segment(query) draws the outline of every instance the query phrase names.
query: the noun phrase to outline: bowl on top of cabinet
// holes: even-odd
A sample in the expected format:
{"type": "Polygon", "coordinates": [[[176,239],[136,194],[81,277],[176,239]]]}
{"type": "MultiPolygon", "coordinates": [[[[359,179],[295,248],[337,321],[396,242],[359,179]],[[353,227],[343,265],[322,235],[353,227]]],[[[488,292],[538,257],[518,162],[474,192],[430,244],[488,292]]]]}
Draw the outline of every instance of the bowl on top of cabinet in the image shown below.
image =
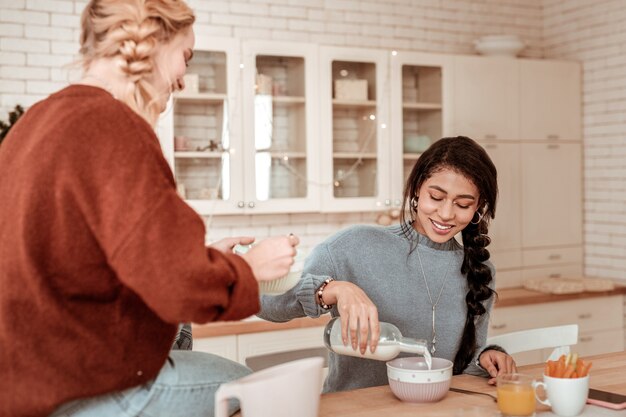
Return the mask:
{"type": "Polygon", "coordinates": [[[506,56],[515,57],[527,46],[517,35],[486,35],[474,41],[474,46],[477,52],[483,55],[492,56],[506,56]]]}

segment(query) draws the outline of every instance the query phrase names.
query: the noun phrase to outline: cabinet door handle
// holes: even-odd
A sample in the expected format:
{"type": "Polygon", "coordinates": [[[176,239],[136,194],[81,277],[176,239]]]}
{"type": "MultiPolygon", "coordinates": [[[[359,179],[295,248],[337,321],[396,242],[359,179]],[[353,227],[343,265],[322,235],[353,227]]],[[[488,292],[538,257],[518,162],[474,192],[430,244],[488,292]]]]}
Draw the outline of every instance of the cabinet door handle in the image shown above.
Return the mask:
{"type": "Polygon", "coordinates": [[[489,144],[485,144],[484,147],[488,149],[497,149],[498,146],[495,144],[491,144],[491,143],[489,144]]]}
{"type": "Polygon", "coordinates": [[[548,257],[549,260],[557,260],[561,259],[561,254],[550,254],[548,257]]]}
{"type": "Polygon", "coordinates": [[[586,336],[584,337],[580,337],[580,342],[590,342],[594,339],[593,338],[592,336],[586,336]]]}
{"type": "Polygon", "coordinates": [[[497,325],[495,324],[490,327],[494,330],[500,330],[506,328],[507,325],[505,324],[501,324],[497,325]]]}
{"type": "Polygon", "coordinates": [[[559,139],[559,135],[557,134],[549,134],[548,136],[547,134],[547,139],[550,140],[555,140],[559,139]]]}
{"type": "Polygon", "coordinates": [[[254,208],[255,207],[255,203],[252,201],[248,203],[248,207],[250,208],[254,208]]]}
{"type": "Polygon", "coordinates": [[[497,139],[497,135],[493,134],[486,134],[485,136],[485,140],[486,139],[492,140],[497,139]]]}
{"type": "Polygon", "coordinates": [[[549,149],[558,149],[561,147],[557,144],[548,144],[547,147],[549,149]]]}
{"type": "Polygon", "coordinates": [[[581,319],[590,319],[592,317],[592,313],[586,313],[578,315],[578,318],[581,319]]]}
{"type": "Polygon", "coordinates": [[[244,208],[245,206],[245,205],[244,201],[240,201],[237,203],[237,207],[240,208],[244,208]]]}
{"type": "Polygon", "coordinates": [[[550,278],[557,278],[561,277],[561,273],[552,273],[554,274],[550,274],[549,277],[550,278]]]}

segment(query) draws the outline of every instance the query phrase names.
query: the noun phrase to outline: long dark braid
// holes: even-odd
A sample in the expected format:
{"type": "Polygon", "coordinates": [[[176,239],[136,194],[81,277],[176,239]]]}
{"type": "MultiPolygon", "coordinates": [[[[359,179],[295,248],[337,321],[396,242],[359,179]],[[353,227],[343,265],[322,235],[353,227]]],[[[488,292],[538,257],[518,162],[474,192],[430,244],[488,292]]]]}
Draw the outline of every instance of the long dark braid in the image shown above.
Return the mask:
{"type": "Polygon", "coordinates": [[[489,286],[493,278],[491,271],[485,263],[490,257],[487,247],[491,241],[487,235],[489,220],[495,217],[495,210],[498,191],[497,182],[497,171],[493,163],[483,148],[470,138],[460,136],[452,138],[444,138],[437,141],[420,156],[406,182],[403,205],[401,213],[401,224],[406,237],[411,235],[411,224],[416,215],[416,210],[410,202],[418,195],[422,184],[436,172],[446,168],[458,172],[468,179],[477,187],[480,196],[477,214],[462,232],[464,257],[460,272],[466,276],[469,290],[466,296],[467,313],[462,337],[454,362],[453,372],[459,375],[469,364],[476,352],[476,336],[475,319],[486,313],[483,303],[496,293],[489,286]]]}

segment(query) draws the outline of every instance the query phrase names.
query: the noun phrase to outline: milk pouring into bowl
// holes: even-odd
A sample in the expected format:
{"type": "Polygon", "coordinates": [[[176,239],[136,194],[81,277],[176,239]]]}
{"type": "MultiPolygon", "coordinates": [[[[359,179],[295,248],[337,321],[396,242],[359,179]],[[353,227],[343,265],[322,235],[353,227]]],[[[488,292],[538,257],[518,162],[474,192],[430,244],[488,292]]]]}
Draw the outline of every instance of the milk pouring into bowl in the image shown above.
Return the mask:
{"type": "Polygon", "coordinates": [[[390,323],[380,322],[380,334],[377,349],[372,353],[368,348],[362,355],[359,349],[353,349],[350,343],[347,346],[343,344],[341,332],[341,322],[338,316],[328,322],[324,331],[324,342],[327,348],[335,353],[350,356],[383,361],[388,361],[398,356],[401,352],[412,353],[424,356],[425,362],[430,370],[433,362],[425,340],[403,337],[399,329],[390,323]]]}

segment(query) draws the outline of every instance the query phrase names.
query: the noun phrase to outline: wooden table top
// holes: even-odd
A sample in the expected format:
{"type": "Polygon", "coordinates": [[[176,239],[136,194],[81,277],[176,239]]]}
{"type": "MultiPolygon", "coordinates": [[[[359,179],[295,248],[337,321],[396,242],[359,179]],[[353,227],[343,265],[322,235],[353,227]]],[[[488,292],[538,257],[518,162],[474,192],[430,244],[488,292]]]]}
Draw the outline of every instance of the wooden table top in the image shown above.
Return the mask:
{"type": "MultiPolygon", "coordinates": [[[[487,396],[467,394],[450,391],[443,400],[432,404],[414,404],[401,402],[391,393],[389,385],[349,391],[325,394],[321,397],[319,417],[404,417],[427,416],[440,417],[450,416],[454,417],[467,416],[495,417],[500,415],[495,402],[487,396]]],[[[626,395],[626,351],[589,357],[584,358],[594,362],[590,374],[590,387],[615,392],[626,395]]],[[[487,379],[468,375],[453,376],[451,387],[496,394],[495,386],[487,385],[487,379]]],[[[616,411],[587,404],[582,416],[626,416],[626,410],[616,411]]],[[[520,367],[519,371],[540,379],[544,368],[544,363],[520,367]]],[[[548,407],[537,404],[537,416],[553,416],[548,407]]]]}

